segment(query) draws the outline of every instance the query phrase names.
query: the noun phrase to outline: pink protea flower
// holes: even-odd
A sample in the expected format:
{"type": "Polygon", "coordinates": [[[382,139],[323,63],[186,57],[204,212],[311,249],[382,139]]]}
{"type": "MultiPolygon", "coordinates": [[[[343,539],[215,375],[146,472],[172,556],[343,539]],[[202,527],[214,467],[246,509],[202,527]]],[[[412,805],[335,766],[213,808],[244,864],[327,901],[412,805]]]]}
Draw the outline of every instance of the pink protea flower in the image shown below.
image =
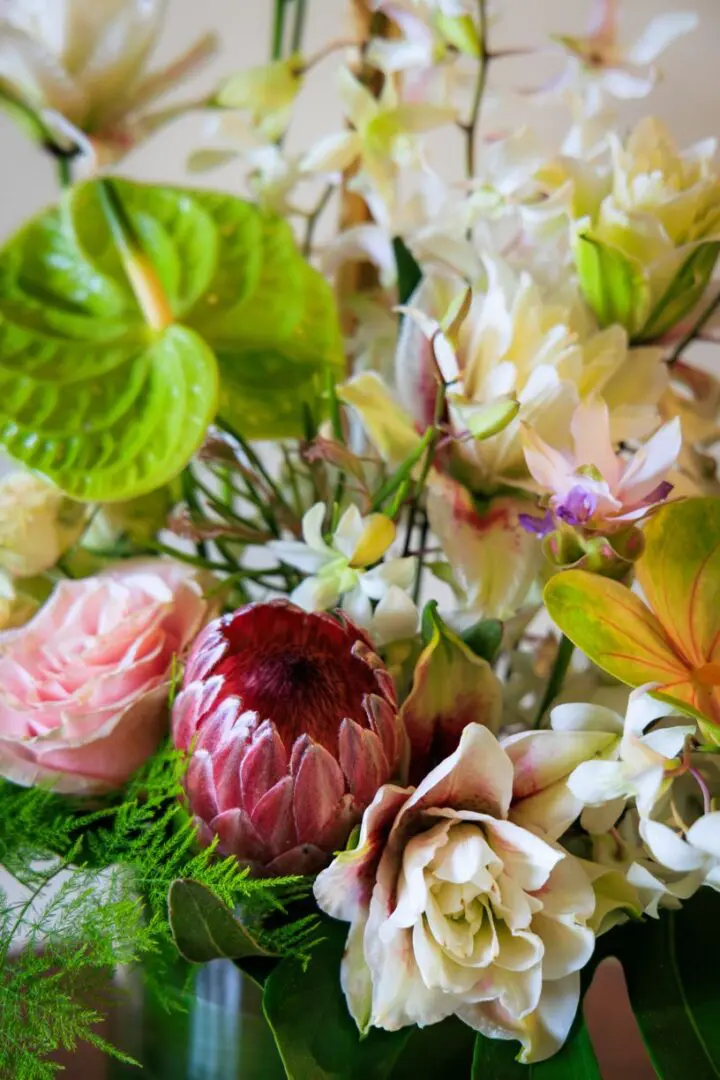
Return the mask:
{"type": "Polygon", "coordinates": [[[405,755],[405,734],[397,712],[393,681],[362,632],[344,618],[306,612],[285,600],[248,605],[209,624],[196,640],[186,669],[183,689],[173,706],[174,745],[191,753],[186,779],[188,801],[205,841],[217,834],[221,853],[233,854],[268,873],[307,873],[319,869],[344,842],[380,786],[399,771],[405,755]]]}

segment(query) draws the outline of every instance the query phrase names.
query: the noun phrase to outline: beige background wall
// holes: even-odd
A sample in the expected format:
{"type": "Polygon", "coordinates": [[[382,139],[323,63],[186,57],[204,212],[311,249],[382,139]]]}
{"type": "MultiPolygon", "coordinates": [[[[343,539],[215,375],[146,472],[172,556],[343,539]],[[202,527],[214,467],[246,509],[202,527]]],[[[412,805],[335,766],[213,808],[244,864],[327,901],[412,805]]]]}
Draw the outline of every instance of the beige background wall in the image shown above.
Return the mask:
{"type": "MultiPolygon", "coordinates": [[[[676,42],[660,60],[666,77],[648,101],[623,105],[623,116],[629,120],[651,109],[671,126],[682,145],[707,135],[720,134],[720,0],[696,0],[688,5],[701,16],[700,30],[676,42]]],[[[170,0],[167,29],[157,53],[160,59],[170,58],[191,43],[203,31],[214,28],[221,34],[221,50],[213,62],[186,92],[210,90],[219,76],[244,66],[263,62],[268,54],[272,0],[170,0]]],[[[24,219],[53,198],[56,184],[51,164],[0,114],[0,237],[12,231],[24,219]]],[[[549,32],[581,33],[591,7],[591,0],[496,0],[494,6],[499,16],[491,32],[492,47],[546,43],[549,32]]],[[[182,119],[125,160],[121,171],[141,179],[182,181],[187,151],[199,143],[200,119],[182,119]]],[[[339,121],[332,89],[333,60],[319,68],[304,91],[299,123],[291,135],[290,145],[303,145],[322,132],[335,129],[339,121]]],[[[309,0],[307,47],[311,50],[328,38],[348,33],[347,4],[342,0],[309,0]]],[[[495,129],[524,117],[541,133],[562,130],[566,118],[558,107],[538,109],[525,100],[518,100],[501,110],[487,110],[487,123],[495,129]]],[[[556,68],[550,58],[529,57],[495,63],[490,87],[534,85],[556,68]]],[[[624,37],[631,42],[654,14],[685,7],[682,0],[626,0],[621,4],[624,37]]],[[[231,167],[207,181],[231,190],[239,188],[237,171],[231,167]]],[[[452,156],[452,136],[448,137],[447,158],[452,156]]]]}

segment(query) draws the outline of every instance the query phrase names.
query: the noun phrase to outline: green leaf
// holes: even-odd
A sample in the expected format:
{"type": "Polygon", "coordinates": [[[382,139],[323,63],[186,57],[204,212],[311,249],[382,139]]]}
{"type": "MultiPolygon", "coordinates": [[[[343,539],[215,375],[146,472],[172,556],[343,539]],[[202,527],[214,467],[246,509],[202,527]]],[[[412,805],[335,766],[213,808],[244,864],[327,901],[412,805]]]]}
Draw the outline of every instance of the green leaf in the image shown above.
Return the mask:
{"type": "Polygon", "coordinates": [[[503,632],[503,625],[501,621],[494,619],[483,619],[467,628],[461,635],[463,642],[478,656],[484,658],[487,662],[492,664],[497,656],[501,645],[503,632]]]}
{"type": "Polygon", "coordinates": [[[372,1028],[362,1039],[348,1012],[340,984],[340,966],[348,930],[347,924],[326,921],[321,929],[326,939],[314,948],[306,969],[299,961],[283,960],[267,979],[264,996],[264,1011],[273,1031],[289,1080],[385,1080],[392,1075],[392,1069],[410,1034],[409,1029],[391,1033],[372,1028]]]}
{"type": "Polygon", "coordinates": [[[413,1078],[447,1077],[456,1080],[470,1080],[476,1034],[472,1029],[454,1016],[444,1021],[422,1028],[411,1028],[409,1038],[390,1075],[390,1080],[407,1080],[413,1078]]]}
{"type": "Polygon", "coordinates": [[[695,306],[703,296],[711,277],[720,252],[720,243],[716,241],[708,241],[699,245],[688,257],[652,311],[647,321],[634,341],[649,342],[661,337],[679,323],[695,306]]]}
{"type": "Polygon", "coordinates": [[[397,271],[398,300],[400,304],[406,304],[422,278],[422,272],[419,265],[401,237],[397,236],[392,239],[397,271]]]}
{"type": "Polygon", "coordinates": [[[260,946],[229,908],[211,891],[196,881],[185,879],[177,879],[171,884],[168,895],[169,920],[176,946],[181,955],[191,962],[202,963],[218,959],[241,960],[250,957],[265,957],[272,955],[260,946]]]}
{"type": "Polygon", "coordinates": [[[471,1080],[603,1080],[584,1020],[580,1012],[564,1046],[550,1059],[535,1064],[522,1064],[516,1060],[517,1043],[491,1039],[478,1034],[476,1041],[471,1080]]]}
{"type": "Polygon", "coordinates": [[[716,931],[719,906],[718,895],[705,886],[678,911],[661,911],[660,918],[639,926],[633,923],[613,931],[607,937],[605,951],[619,959],[623,966],[631,1003],[643,1037],[658,1075],[665,1080],[687,1077],[700,1080],[720,1077],[720,987],[717,976],[720,965],[720,938],[716,931]]]}
{"type": "Polygon", "coordinates": [[[324,369],[343,366],[334,300],[326,281],[300,257],[287,224],[234,197],[208,192],[147,186],[114,179],[111,186],[136,248],[129,254],[118,250],[102,196],[108,182],[87,182],[66,193],[62,202],[26,225],[0,251],[0,441],[12,455],[49,477],[76,499],[126,500],[157,488],[178,474],[196,449],[218,408],[248,438],[291,436],[302,432],[302,408],[320,401],[324,369]],[[145,275],[168,316],[167,323],[148,325],[127,274],[145,275]]]}
{"type": "Polygon", "coordinates": [[[582,292],[603,328],[616,322],[625,327],[631,336],[645,324],[649,299],[649,288],[639,265],[631,261],[618,249],[599,241],[586,232],[576,234],[574,249],[575,259],[582,292]]]}

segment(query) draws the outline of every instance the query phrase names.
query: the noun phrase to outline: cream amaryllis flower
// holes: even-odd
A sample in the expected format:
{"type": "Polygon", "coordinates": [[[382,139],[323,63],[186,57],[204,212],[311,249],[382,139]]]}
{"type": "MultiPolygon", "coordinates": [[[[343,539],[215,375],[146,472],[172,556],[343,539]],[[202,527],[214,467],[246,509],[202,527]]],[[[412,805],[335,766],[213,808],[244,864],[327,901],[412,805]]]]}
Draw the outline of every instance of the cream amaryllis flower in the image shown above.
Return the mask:
{"type": "Polygon", "coordinates": [[[282,562],[310,575],[292,593],[291,600],[307,611],[322,611],[341,606],[358,626],[368,629],[377,645],[412,636],[417,628],[418,613],[415,605],[406,592],[414,583],[417,561],[415,557],[393,558],[381,562],[395,537],[395,525],[385,514],[376,513],[363,517],[353,504],[343,513],[329,543],[323,538],[322,529],[326,508],[324,503],[317,503],[303,516],[303,541],[272,541],[268,546],[282,562]],[[372,601],[378,602],[373,612],[372,601]]]}
{"type": "Polygon", "coordinates": [[[87,137],[100,160],[117,160],[141,138],[187,109],[187,104],[148,114],[147,107],[188,75],[215,50],[215,35],[205,34],[187,52],[162,69],[147,73],[147,65],[161,28],[167,0],[73,0],[5,0],[0,9],[0,100],[7,93],[44,117],[62,135],[68,131],[62,122],[54,123],[53,113],[87,137]]]}
{"type": "Polygon", "coordinates": [[[545,1060],[561,1046],[571,1026],[579,1001],[579,972],[592,955],[595,937],[587,925],[596,904],[592,887],[580,863],[551,839],[508,821],[518,761],[514,764],[488,729],[472,723],[464,729],[457,750],[429,773],[415,790],[384,785],[364,815],[357,848],[341,853],[316,880],[315,896],[322,911],[352,924],[340,974],[348,1005],[361,1031],[372,1025],[389,1030],[436,1023],[453,1014],[490,1038],[516,1038],[522,1042],[521,1061],[545,1060]]]}
{"type": "Polygon", "coordinates": [[[325,137],[319,140],[303,159],[302,166],[306,172],[341,173],[359,161],[363,173],[382,201],[391,202],[399,163],[411,152],[414,137],[455,120],[455,110],[447,107],[400,101],[391,79],[386,79],[380,97],[376,98],[347,68],[341,67],[338,78],[338,91],[345,115],[352,125],[353,130],[325,137]]]}
{"type": "Polygon", "coordinates": [[[675,464],[682,446],[682,431],[677,418],[661,428],[627,460],[616,454],[610,434],[609,410],[601,398],[592,398],[577,405],[570,424],[574,445],[574,454],[556,450],[542,439],[529,427],[522,429],[526,464],[542,495],[550,495],[549,505],[553,515],[571,525],[603,531],[624,526],[645,516],[654,505],[667,497],[672,487],[665,477],[675,464]]]}
{"type": "Polygon", "coordinates": [[[551,84],[554,90],[573,85],[582,91],[588,112],[592,113],[601,107],[603,93],[622,99],[643,98],[650,92],[659,77],[654,61],[677,38],[694,30],[698,24],[698,15],[692,12],[667,13],[653,18],[633,45],[624,48],[618,39],[618,0],[596,0],[586,36],[555,35],[570,57],[568,67],[561,77],[551,84]]]}

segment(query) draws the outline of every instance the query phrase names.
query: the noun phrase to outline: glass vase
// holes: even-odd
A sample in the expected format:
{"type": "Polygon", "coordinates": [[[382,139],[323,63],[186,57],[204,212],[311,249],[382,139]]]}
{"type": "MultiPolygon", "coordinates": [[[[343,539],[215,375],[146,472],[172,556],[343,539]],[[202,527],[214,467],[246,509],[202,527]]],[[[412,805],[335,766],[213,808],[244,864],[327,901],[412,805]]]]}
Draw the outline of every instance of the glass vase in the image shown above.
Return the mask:
{"type": "Polygon", "coordinates": [[[108,1038],[114,1045],[142,1065],[142,1074],[134,1066],[113,1060],[108,1071],[111,1080],[270,1080],[285,1080],[285,1073],[270,1030],[262,1011],[261,991],[255,983],[230,962],[221,960],[197,967],[176,964],[170,971],[161,993],[157,993],[139,971],[129,970],[121,972],[117,1005],[113,1013],[108,1038]]]}

